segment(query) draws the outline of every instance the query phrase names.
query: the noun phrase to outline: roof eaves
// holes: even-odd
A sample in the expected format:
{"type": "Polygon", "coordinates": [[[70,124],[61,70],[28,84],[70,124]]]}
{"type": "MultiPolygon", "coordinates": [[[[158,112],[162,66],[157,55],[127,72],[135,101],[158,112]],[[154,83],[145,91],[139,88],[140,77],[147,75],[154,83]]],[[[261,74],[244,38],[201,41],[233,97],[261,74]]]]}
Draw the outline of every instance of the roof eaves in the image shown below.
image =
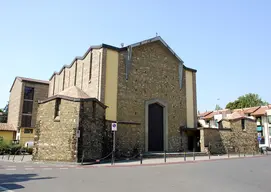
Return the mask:
{"type": "Polygon", "coordinates": [[[39,104],[43,104],[58,98],[66,100],[75,102],[88,101],[94,101],[98,103],[98,104],[104,108],[106,108],[108,107],[97,99],[95,98],[77,98],[61,95],[55,95],[53,96],[52,96],[44,100],[40,101],[38,101],[39,104]]]}
{"type": "Polygon", "coordinates": [[[83,60],[88,54],[91,50],[96,49],[104,48],[108,48],[116,50],[119,50],[119,48],[109,45],[105,44],[100,44],[102,45],[98,45],[90,46],[83,56],[76,56],[69,65],[64,65],[59,72],[57,72],[55,71],[51,76],[49,79],[50,80],[52,79],[54,75],[58,75],[61,74],[62,71],[66,68],[71,68],[73,64],[76,60],[83,60]]]}

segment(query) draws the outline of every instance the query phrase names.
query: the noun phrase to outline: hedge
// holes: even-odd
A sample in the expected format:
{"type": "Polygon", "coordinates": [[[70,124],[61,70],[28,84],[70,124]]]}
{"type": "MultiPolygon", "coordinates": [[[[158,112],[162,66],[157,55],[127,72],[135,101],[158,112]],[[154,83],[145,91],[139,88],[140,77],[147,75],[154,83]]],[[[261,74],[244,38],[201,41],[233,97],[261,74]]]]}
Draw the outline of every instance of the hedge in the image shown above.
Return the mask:
{"type": "Polygon", "coordinates": [[[19,155],[22,152],[26,152],[30,154],[32,154],[33,149],[31,148],[25,148],[20,145],[16,144],[9,144],[3,141],[1,141],[0,144],[0,155],[7,154],[14,155],[15,153],[19,155]]]}

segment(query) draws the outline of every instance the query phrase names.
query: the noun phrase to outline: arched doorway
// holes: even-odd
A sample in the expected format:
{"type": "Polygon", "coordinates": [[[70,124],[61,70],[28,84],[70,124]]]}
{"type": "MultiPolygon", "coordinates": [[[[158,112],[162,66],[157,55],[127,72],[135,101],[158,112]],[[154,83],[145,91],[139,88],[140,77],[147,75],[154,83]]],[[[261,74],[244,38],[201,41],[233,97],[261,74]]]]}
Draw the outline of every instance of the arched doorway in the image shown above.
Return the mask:
{"type": "Polygon", "coordinates": [[[148,101],[145,104],[145,151],[162,151],[167,150],[168,135],[167,114],[167,104],[164,102],[160,100],[156,99],[148,101]]]}

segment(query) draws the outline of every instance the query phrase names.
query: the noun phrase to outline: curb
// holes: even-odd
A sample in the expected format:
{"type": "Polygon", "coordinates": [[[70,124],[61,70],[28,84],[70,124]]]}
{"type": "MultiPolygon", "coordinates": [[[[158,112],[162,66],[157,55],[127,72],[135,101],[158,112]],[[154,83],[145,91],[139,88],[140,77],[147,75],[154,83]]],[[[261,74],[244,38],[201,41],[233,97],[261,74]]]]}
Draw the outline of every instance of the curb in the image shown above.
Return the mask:
{"type": "MultiPolygon", "coordinates": [[[[227,158],[215,159],[197,160],[182,161],[176,162],[158,163],[139,164],[123,165],[100,165],[102,166],[96,165],[86,165],[85,164],[85,168],[98,168],[102,167],[111,168],[134,167],[138,167],[155,166],[160,166],[173,165],[184,164],[188,164],[204,162],[210,162],[226,160],[241,159],[257,158],[268,157],[265,155],[261,155],[259,156],[241,157],[235,157],[227,158]]],[[[84,166],[78,166],[80,167],[84,167],[84,166]]]]}

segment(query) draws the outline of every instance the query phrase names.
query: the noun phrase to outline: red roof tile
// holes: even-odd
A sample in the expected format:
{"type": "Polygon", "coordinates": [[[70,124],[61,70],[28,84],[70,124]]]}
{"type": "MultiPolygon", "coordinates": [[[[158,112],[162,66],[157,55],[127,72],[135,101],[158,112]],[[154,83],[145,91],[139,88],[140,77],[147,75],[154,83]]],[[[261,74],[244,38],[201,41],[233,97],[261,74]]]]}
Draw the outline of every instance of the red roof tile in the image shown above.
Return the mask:
{"type": "Polygon", "coordinates": [[[260,108],[255,111],[256,112],[251,113],[251,115],[256,116],[261,116],[266,114],[266,110],[270,109],[269,108],[268,106],[261,106],[260,108]]]}

